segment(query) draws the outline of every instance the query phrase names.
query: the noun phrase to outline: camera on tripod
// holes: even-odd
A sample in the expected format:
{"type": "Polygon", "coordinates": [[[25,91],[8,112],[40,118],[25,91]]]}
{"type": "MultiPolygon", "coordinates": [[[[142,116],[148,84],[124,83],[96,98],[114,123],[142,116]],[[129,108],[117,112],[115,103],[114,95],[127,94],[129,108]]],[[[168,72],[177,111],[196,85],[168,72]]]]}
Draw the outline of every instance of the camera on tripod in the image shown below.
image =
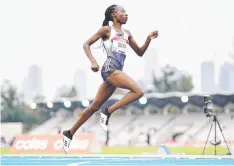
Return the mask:
{"type": "Polygon", "coordinates": [[[206,146],[207,143],[212,129],[214,123],[214,141],[213,139],[210,143],[215,146],[215,156],[216,154],[216,146],[220,145],[221,144],[221,140],[218,140],[216,130],[218,124],[218,127],[222,135],[228,150],[228,155],[231,155],[231,153],[226,141],[226,140],[222,131],[222,129],[218,120],[215,114],[213,114],[213,109],[212,96],[208,95],[205,95],[204,98],[204,112],[206,116],[207,117],[211,117],[213,118],[211,126],[205,143],[205,146],[204,146],[202,154],[204,154],[206,146]]]}
{"type": "Polygon", "coordinates": [[[206,117],[210,117],[213,116],[212,111],[213,113],[213,109],[212,96],[208,95],[205,95],[204,98],[204,112],[206,116],[206,117]]]}

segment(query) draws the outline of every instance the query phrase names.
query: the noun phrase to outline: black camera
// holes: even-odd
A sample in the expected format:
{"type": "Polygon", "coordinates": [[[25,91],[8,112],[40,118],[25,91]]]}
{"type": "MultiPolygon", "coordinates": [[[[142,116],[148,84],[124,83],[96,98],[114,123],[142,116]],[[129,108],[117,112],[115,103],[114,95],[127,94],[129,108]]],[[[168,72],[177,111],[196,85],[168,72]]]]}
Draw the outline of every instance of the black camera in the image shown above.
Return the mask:
{"type": "Polygon", "coordinates": [[[208,95],[204,95],[204,103],[211,102],[212,102],[212,96],[208,95]]]}
{"type": "Polygon", "coordinates": [[[205,95],[204,98],[204,112],[208,118],[209,117],[211,116],[212,109],[213,110],[212,98],[213,97],[209,95],[205,95]]]}

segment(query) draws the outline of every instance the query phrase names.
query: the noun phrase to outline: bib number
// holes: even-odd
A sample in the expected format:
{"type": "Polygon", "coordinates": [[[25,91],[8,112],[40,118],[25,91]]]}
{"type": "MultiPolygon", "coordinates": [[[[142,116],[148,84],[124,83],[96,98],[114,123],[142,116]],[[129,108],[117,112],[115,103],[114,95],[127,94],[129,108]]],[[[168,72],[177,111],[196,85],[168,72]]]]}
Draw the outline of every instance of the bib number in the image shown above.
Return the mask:
{"type": "Polygon", "coordinates": [[[118,38],[119,39],[113,39],[112,51],[115,52],[122,53],[126,53],[127,44],[126,40],[118,38]]]}

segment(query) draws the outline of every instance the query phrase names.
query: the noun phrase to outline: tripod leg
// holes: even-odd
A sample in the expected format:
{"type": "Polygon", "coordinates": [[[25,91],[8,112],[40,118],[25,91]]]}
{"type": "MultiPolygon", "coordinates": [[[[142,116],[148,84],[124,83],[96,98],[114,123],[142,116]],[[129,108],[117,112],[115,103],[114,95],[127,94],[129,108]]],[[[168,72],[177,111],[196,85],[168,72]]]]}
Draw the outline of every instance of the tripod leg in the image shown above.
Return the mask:
{"type": "Polygon", "coordinates": [[[214,122],[215,124],[215,133],[214,131],[215,137],[215,156],[216,154],[216,125],[217,121],[216,118],[214,122]]]}
{"type": "Polygon", "coordinates": [[[220,130],[225,143],[228,150],[229,154],[231,154],[231,152],[229,148],[223,133],[222,129],[218,120],[216,120],[220,130]]]}
{"type": "Polygon", "coordinates": [[[205,145],[203,149],[202,155],[203,155],[208,141],[211,131],[211,130],[213,126],[214,121],[213,121],[210,128],[207,138],[206,143],[205,141],[205,145]]]}

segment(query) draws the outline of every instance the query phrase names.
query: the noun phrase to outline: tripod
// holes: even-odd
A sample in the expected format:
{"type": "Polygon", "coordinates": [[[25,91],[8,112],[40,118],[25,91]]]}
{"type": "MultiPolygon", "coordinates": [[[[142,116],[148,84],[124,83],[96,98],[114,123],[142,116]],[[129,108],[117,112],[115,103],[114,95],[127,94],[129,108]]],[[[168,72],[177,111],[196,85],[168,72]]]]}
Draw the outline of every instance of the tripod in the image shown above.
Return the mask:
{"type": "Polygon", "coordinates": [[[216,151],[216,146],[221,144],[221,143],[220,139],[219,141],[216,141],[216,137],[217,137],[216,133],[217,123],[219,128],[225,143],[229,153],[231,156],[231,153],[226,141],[226,140],[222,131],[222,129],[218,120],[216,116],[217,115],[209,114],[205,115],[208,117],[213,117],[213,120],[208,134],[205,145],[203,149],[202,155],[204,155],[205,150],[210,134],[214,123],[215,130],[214,128],[214,134],[215,138],[213,139],[215,139],[213,143],[212,141],[211,144],[215,146],[215,155],[217,154],[216,151]]]}

